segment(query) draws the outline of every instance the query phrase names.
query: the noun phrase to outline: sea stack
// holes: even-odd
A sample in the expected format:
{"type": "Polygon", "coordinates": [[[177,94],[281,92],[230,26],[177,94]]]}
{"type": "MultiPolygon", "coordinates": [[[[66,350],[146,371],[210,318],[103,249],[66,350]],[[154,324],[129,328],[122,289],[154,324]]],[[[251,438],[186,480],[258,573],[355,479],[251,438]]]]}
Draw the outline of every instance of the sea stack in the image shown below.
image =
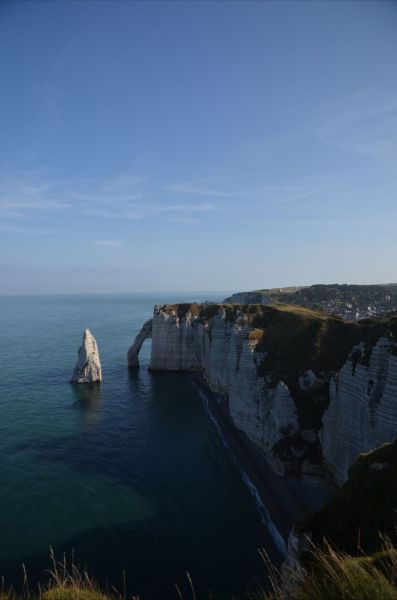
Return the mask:
{"type": "Polygon", "coordinates": [[[100,383],[102,380],[102,371],[97,344],[95,339],[90,330],[88,328],[84,330],[82,345],[79,348],[77,362],[71,380],[72,383],[100,383]]]}

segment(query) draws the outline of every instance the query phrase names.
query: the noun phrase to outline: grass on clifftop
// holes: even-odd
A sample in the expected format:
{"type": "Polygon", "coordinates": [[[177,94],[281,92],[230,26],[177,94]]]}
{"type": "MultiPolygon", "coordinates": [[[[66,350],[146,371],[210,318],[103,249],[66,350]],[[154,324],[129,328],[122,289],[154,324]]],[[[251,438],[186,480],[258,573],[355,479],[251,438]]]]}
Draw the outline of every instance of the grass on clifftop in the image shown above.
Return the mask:
{"type": "Polygon", "coordinates": [[[162,305],[162,310],[168,314],[174,313],[181,319],[189,313],[205,322],[210,322],[222,309],[225,313],[225,319],[230,322],[234,322],[241,316],[253,329],[251,334],[258,342],[256,349],[259,352],[265,352],[266,356],[260,368],[260,375],[272,374],[277,381],[281,379],[291,384],[297,381],[299,374],[309,369],[313,369],[316,373],[336,371],[341,368],[353,346],[361,341],[372,344],[388,331],[397,334],[397,318],[388,318],[368,319],[358,322],[345,322],[341,318],[330,316],[323,312],[296,305],[280,304],[269,305],[257,304],[242,305],[230,304],[210,304],[184,303],[162,305]]]}
{"type": "Polygon", "coordinates": [[[397,600],[397,549],[385,538],[382,550],[377,556],[367,556],[363,554],[358,557],[353,557],[332,548],[328,543],[321,548],[313,545],[311,565],[306,566],[306,574],[298,574],[290,572],[289,576],[288,597],[284,593],[278,579],[273,586],[273,591],[263,596],[259,594],[252,596],[252,600],[314,600],[397,600]]]}
{"type": "Polygon", "coordinates": [[[342,550],[351,553],[356,553],[358,547],[369,554],[378,551],[382,545],[378,532],[387,535],[396,545],[397,541],[397,440],[390,444],[386,444],[369,453],[361,455],[349,471],[349,477],[347,481],[336,493],[324,509],[320,511],[308,525],[313,532],[314,540],[318,543],[325,537],[342,550]]]}
{"type": "Polygon", "coordinates": [[[397,335],[397,318],[377,318],[354,322],[347,322],[338,317],[331,316],[323,312],[297,305],[279,304],[270,305],[256,304],[241,305],[235,304],[186,304],[163,305],[162,310],[168,314],[176,314],[181,320],[188,312],[209,325],[209,335],[211,331],[211,321],[220,311],[224,311],[226,321],[234,324],[240,317],[252,328],[248,335],[250,340],[256,342],[255,351],[264,353],[264,357],[258,366],[258,375],[270,378],[270,384],[274,385],[283,380],[288,386],[296,403],[300,427],[304,429],[320,429],[322,415],[329,402],[328,383],[307,392],[302,391],[299,385],[299,378],[305,371],[312,370],[317,375],[328,375],[341,369],[353,347],[363,341],[369,350],[361,361],[368,362],[372,347],[380,337],[388,332],[397,335]]]}
{"type": "Polygon", "coordinates": [[[362,341],[370,344],[374,343],[389,330],[397,334],[397,319],[369,319],[355,323],[344,321],[340,318],[327,315],[319,311],[293,305],[277,305],[267,306],[258,305],[256,317],[252,320],[252,325],[263,330],[263,336],[256,350],[266,352],[267,356],[262,365],[263,374],[274,373],[277,378],[285,379],[293,384],[300,372],[311,369],[318,374],[322,372],[330,372],[341,369],[352,347],[362,341]]]}

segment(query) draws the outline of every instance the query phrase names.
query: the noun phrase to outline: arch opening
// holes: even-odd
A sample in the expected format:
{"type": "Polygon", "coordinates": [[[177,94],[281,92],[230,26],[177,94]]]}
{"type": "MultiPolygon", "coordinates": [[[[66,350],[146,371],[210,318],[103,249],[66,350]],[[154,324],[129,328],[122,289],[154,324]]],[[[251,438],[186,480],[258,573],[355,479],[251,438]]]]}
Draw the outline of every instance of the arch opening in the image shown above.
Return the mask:
{"type": "Polygon", "coordinates": [[[128,361],[128,368],[135,368],[139,367],[139,353],[145,340],[152,338],[152,318],[145,323],[140,331],[136,337],[133,344],[128,351],[127,357],[128,361]]]}

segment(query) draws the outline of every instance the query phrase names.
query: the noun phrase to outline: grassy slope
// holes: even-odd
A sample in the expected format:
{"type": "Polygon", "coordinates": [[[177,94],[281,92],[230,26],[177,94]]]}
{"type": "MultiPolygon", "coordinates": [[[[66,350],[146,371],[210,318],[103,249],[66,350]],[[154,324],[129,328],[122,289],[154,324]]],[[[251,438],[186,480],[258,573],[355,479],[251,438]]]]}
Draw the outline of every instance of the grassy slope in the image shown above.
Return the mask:
{"type": "Polygon", "coordinates": [[[353,298],[365,304],[384,299],[386,294],[390,295],[393,299],[397,299],[397,284],[376,284],[368,285],[346,284],[317,284],[310,286],[303,286],[280,288],[257,290],[261,293],[268,296],[277,302],[286,301],[290,303],[299,303],[309,302],[311,306],[317,302],[325,302],[334,299],[338,299],[345,302],[353,298]]]}
{"type": "MultiPolygon", "coordinates": [[[[384,540],[382,550],[374,557],[363,554],[357,557],[352,556],[334,549],[327,543],[322,547],[313,546],[310,564],[306,565],[306,574],[291,573],[287,596],[289,600],[397,600],[397,550],[389,540],[384,540]]],[[[272,592],[262,597],[257,596],[257,600],[286,600],[285,589],[277,582],[272,592]]]]}
{"type": "Polygon", "coordinates": [[[387,535],[393,542],[397,544],[397,440],[391,444],[386,444],[369,453],[361,455],[350,470],[347,482],[339,489],[325,508],[316,515],[310,524],[316,542],[320,542],[323,537],[327,538],[341,550],[351,553],[357,553],[359,547],[368,553],[376,552],[381,546],[379,533],[387,535]]]}
{"type": "MultiPolygon", "coordinates": [[[[295,528],[302,533],[308,530],[312,531],[313,541],[312,550],[301,557],[307,574],[291,574],[289,583],[290,599],[295,600],[393,600],[397,600],[397,532],[397,440],[390,444],[386,444],[371,452],[361,455],[350,470],[348,481],[336,493],[324,509],[295,528]]],[[[278,582],[272,593],[265,596],[266,600],[282,600],[285,596],[278,582]]]]}

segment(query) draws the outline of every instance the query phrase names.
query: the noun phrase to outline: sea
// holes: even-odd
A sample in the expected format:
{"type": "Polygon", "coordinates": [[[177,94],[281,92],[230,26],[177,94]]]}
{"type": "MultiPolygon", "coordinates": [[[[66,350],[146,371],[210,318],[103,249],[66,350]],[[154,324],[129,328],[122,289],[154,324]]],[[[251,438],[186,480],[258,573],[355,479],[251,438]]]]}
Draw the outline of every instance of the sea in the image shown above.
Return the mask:
{"type": "Polygon", "coordinates": [[[139,594],[142,600],[203,597],[230,598],[267,584],[268,573],[259,551],[264,549],[277,566],[282,557],[275,539],[260,512],[254,494],[225,444],[194,382],[187,373],[149,372],[150,339],[141,348],[139,369],[128,371],[126,353],[144,322],[151,317],[154,304],[179,301],[221,300],[222,295],[180,294],[129,294],[0,297],[0,573],[7,587],[34,590],[48,582],[52,559],[85,569],[106,589],[116,588],[124,598],[139,594]],[[89,327],[97,340],[103,371],[103,383],[99,386],[71,385],[70,380],[84,328],[89,327]]]}

